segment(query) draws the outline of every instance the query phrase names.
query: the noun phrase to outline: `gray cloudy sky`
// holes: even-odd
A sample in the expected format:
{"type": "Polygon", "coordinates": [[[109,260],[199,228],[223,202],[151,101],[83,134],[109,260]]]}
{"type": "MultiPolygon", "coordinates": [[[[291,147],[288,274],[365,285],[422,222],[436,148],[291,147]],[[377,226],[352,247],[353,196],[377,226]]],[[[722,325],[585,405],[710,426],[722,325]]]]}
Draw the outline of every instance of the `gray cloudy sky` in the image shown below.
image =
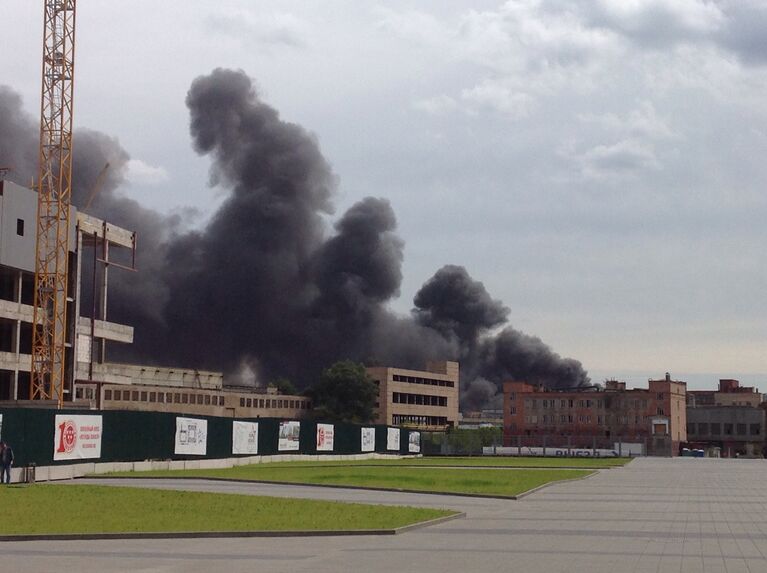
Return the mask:
{"type": "MultiPolygon", "coordinates": [[[[208,161],[191,151],[184,97],[192,79],[218,66],[241,68],[254,78],[264,98],[285,117],[313,131],[340,179],[339,211],[368,194],[391,199],[406,246],[403,289],[396,309],[406,313],[419,286],[445,263],[461,264],[512,309],[511,324],[542,339],[563,355],[580,359],[595,377],[703,373],[700,385],[711,385],[715,377],[767,372],[766,226],[767,216],[767,2],[754,0],[434,1],[408,2],[324,1],[114,2],[95,0],[78,4],[76,123],[117,136],[133,157],[128,194],[164,212],[190,205],[201,210],[200,225],[222,197],[206,185],[208,161]]],[[[0,53],[0,81],[20,91],[31,114],[39,108],[41,2],[5,0],[0,8],[4,28],[0,53]]]]}

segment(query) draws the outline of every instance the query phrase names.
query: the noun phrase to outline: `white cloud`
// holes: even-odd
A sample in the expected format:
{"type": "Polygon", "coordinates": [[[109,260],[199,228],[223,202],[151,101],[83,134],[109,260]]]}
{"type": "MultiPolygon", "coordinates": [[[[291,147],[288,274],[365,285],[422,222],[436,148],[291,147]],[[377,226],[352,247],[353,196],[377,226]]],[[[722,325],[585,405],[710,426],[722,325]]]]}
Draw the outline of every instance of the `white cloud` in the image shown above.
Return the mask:
{"type": "Polygon", "coordinates": [[[653,103],[646,100],[640,103],[638,107],[622,115],[610,112],[601,114],[583,113],[578,115],[578,119],[583,123],[596,125],[613,134],[650,139],[667,139],[679,137],[677,133],[670,127],[667,121],[658,114],[653,103]]]}
{"type": "Polygon", "coordinates": [[[243,11],[237,10],[211,14],[207,17],[206,24],[209,31],[229,37],[234,37],[243,41],[263,44],[284,45],[294,47],[302,47],[306,44],[305,40],[308,30],[308,24],[291,13],[254,14],[249,11],[243,11]]]}
{"type": "Polygon", "coordinates": [[[468,104],[472,110],[478,110],[489,109],[500,113],[514,119],[518,119],[527,116],[534,100],[529,94],[515,91],[501,84],[489,81],[485,81],[471,88],[462,90],[461,99],[468,104]]]}
{"type": "Polygon", "coordinates": [[[138,185],[145,185],[149,186],[162,184],[169,180],[169,175],[166,169],[160,166],[153,166],[139,159],[130,159],[126,164],[126,178],[130,183],[138,185]]]}
{"type": "Polygon", "coordinates": [[[578,159],[582,173],[585,177],[593,179],[610,179],[632,177],[645,170],[659,170],[662,166],[652,147],[639,141],[628,139],[609,145],[598,145],[583,153],[578,159]]]}

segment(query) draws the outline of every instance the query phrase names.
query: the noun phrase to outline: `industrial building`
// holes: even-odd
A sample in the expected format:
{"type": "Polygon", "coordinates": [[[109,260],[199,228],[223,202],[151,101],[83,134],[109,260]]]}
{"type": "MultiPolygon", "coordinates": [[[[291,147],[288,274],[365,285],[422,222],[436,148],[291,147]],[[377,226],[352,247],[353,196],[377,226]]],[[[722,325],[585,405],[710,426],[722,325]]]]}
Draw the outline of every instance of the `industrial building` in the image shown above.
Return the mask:
{"type": "Polygon", "coordinates": [[[718,390],[690,391],[687,398],[687,420],[688,448],[703,450],[710,456],[733,457],[762,457],[764,453],[766,422],[762,395],[755,387],[742,387],[737,379],[720,379],[718,390]]]}
{"type": "Polygon", "coordinates": [[[427,430],[441,431],[457,426],[459,419],[459,363],[448,361],[427,363],[425,371],[404,369],[392,367],[367,367],[367,372],[379,388],[379,396],[376,405],[376,423],[394,425],[399,425],[427,430]]]}
{"type": "Polygon", "coordinates": [[[561,390],[553,390],[519,381],[504,382],[504,446],[512,446],[529,442],[538,445],[541,437],[547,437],[549,446],[569,446],[577,442],[581,447],[612,447],[616,440],[646,445],[647,454],[677,455],[681,443],[686,442],[686,383],[672,380],[668,373],[664,379],[648,381],[648,389],[627,389],[625,382],[610,380],[602,387],[592,387],[561,390]]]}
{"type": "MultiPolygon", "coordinates": [[[[301,396],[278,396],[273,389],[229,388],[225,386],[222,373],[189,369],[113,363],[107,361],[107,344],[129,344],[133,342],[133,326],[108,321],[108,282],[117,278],[112,273],[132,271],[137,239],[135,233],[89,215],[70,207],[69,274],[67,298],[66,367],[64,382],[64,405],[88,408],[146,410],[230,416],[304,417],[310,406],[308,399],[301,396]],[[91,271],[91,281],[83,281],[85,268],[91,271]],[[122,251],[122,258],[115,259],[116,251],[122,251]]],[[[30,383],[34,287],[37,198],[36,192],[6,180],[0,180],[0,403],[7,405],[30,405],[30,383]]],[[[43,400],[36,400],[35,405],[56,405],[43,400]]]]}

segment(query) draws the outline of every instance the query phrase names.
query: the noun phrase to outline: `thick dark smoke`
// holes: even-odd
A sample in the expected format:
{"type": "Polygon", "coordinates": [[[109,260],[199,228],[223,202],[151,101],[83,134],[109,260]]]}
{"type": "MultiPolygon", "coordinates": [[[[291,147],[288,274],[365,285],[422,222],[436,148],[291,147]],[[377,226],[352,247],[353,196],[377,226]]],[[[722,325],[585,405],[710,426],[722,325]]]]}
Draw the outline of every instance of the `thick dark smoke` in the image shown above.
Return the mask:
{"type": "MultiPolygon", "coordinates": [[[[510,377],[561,388],[588,383],[587,375],[578,361],[562,358],[537,338],[521,333],[506,325],[509,310],[460,266],[446,265],[427,281],[415,297],[412,316],[399,316],[388,310],[388,303],[399,295],[404,244],[396,234],[396,215],[386,199],[367,198],[352,206],[329,231],[324,220],[332,214],[337,178],[320,150],[316,138],[299,126],[283,121],[276,110],[260,100],[249,78],[242,72],[219,69],[194,81],[187,96],[193,149],[211,159],[210,183],[228,194],[203,230],[186,231],[184,215],[163,216],[120,194],[130,157],[115,138],[82,129],[74,135],[74,204],[84,206],[105,164],[110,165],[88,212],[139,233],[138,271],[110,281],[109,318],[135,326],[135,344],[110,347],[109,359],[223,370],[231,381],[240,372],[253,372],[262,383],[284,376],[304,387],[314,382],[322,368],[341,358],[420,369],[428,359],[461,360],[464,410],[499,404],[498,384],[510,377]]],[[[35,175],[37,138],[34,122],[22,110],[18,95],[0,86],[0,164],[14,167],[12,178],[25,185],[35,175]]]]}

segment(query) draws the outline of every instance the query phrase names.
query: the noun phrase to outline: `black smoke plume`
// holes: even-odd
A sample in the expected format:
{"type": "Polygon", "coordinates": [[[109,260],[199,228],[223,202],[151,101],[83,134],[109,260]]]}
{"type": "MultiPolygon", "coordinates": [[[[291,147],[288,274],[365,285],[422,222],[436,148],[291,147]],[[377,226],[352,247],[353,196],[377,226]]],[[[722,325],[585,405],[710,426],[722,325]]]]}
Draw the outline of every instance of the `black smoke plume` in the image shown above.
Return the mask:
{"type": "MultiPolygon", "coordinates": [[[[558,387],[580,386],[589,380],[579,361],[563,359],[537,338],[520,333],[507,325],[509,310],[460,266],[446,265],[427,281],[415,297],[412,316],[396,316],[386,305],[399,294],[404,243],[396,234],[396,216],[386,199],[365,198],[339,217],[331,231],[325,222],[332,213],[337,179],[314,137],[300,126],[282,120],[276,110],[260,100],[249,78],[243,72],[220,69],[194,80],[187,95],[193,148],[211,159],[210,183],[226,192],[225,200],[203,229],[188,231],[185,211],[168,217],[146,208],[121,193],[130,157],[115,138],[84,129],[75,133],[73,202],[81,208],[89,198],[106,163],[110,165],[88,212],[139,233],[138,272],[110,280],[109,319],[135,326],[134,344],[110,346],[109,359],[220,370],[234,380],[239,372],[253,372],[262,383],[286,376],[302,388],[313,383],[322,369],[337,360],[346,359],[420,369],[426,360],[461,360],[462,390],[466,409],[499,403],[498,384],[511,378],[558,387]]],[[[37,138],[35,124],[23,111],[17,94],[0,86],[0,164],[14,167],[12,178],[25,185],[35,175],[37,138]]]]}

